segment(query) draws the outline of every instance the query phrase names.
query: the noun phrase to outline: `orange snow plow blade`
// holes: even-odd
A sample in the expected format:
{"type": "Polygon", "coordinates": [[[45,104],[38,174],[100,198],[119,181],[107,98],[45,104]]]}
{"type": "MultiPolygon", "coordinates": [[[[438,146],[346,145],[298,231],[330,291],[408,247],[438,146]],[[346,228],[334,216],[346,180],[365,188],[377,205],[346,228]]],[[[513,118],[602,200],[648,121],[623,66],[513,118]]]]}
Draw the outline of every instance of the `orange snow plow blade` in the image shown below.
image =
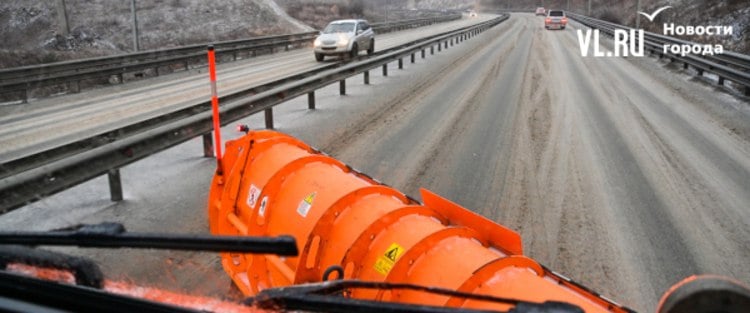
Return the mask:
{"type": "MultiPolygon", "coordinates": [[[[241,138],[227,143],[222,173],[218,171],[212,183],[208,207],[211,232],[218,235],[242,235],[263,236],[290,235],[296,238],[300,255],[291,259],[276,256],[226,253],[222,254],[223,267],[244,294],[253,295],[268,288],[320,281],[327,269],[337,265],[344,269],[344,278],[369,281],[413,284],[533,302],[560,301],[576,305],[588,312],[625,312],[629,310],[609,301],[542,266],[532,259],[523,256],[521,238],[516,232],[497,224],[427,190],[421,190],[423,204],[373,179],[287,135],[272,131],[254,131],[241,138]]],[[[510,304],[486,302],[411,290],[352,290],[351,296],[355,298],[427,305],[504,310],[513,308],[510,304]]]]}

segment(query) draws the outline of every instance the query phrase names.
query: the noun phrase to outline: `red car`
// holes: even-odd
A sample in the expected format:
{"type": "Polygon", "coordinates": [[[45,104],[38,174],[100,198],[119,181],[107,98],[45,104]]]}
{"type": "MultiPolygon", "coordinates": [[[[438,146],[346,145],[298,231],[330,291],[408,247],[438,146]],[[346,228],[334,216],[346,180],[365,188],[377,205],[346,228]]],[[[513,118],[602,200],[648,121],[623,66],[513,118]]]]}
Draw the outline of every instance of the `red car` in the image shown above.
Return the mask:
{"type": "Polygon", "coordinates": [[[537,9],[536,7],[535,15],[540,16],[538,15],[544,16],[546,15],[546,11],[544,7],[538,7],[537,9]]]}

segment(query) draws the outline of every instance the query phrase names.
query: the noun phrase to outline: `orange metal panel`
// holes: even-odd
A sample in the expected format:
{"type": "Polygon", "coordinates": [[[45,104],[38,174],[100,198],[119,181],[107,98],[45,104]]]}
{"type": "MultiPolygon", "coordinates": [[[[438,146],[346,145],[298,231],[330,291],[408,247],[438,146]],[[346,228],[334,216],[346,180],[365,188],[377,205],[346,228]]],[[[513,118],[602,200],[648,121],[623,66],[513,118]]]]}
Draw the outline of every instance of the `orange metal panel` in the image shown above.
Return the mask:
{"type": "MultiPolygon", "coordinates": [[[[272,131],[258,131],[228,143],[223,163],[224,173],[217,172],[213,182],[208,206],[211,230],[215,234],[250,235],[291,235],[297,239],[300,256],[291,258],[222,253],[222,264],[243,293],[250,295],[267,288],[320,281],[325,270],[331,266],[343,266],[346,278],[411,284],[452,289],[457,291],[537,302],[556,300],[576,304],[588,312],[625,312],[622,308],[572,283],[541,266],[533,260],[523,256],[521,238],[516,232],[497,224],[427,190],[422,190],[423,205],[393,189],[383,185],[330,157],[320,153],[294,138],[272,131]]],[[[385,292],[374,290],[352,290],[351,297],[459,307],[507,309],[511,306],[415,291],[396,290],[385,292]]]]}

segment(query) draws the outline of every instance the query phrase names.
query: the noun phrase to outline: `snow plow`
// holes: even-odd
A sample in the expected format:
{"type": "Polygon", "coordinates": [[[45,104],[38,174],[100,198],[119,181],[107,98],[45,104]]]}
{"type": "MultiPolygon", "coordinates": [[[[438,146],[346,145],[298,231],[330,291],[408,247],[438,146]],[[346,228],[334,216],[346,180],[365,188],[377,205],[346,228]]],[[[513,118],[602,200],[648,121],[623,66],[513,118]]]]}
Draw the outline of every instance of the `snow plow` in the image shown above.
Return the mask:
{"type": "Polygon", "coordinates": [[[516,232],[497,224],[427,190],[421,189],[421,203],[373,179],[289,136],[273,131],[253,131],[241,138],[227,143],[222,167],[213,180],[208,208],[211,232],[216,235],[249,236],[292,235],[297,241],[299,256],[287,258],[271,255],[222,253],[222,265],[236,285],[247,296],[256,295],[266,289],[318,282],[328,279],[335,272],[337,279],[431,287],[452,292],[431,293],[413,288],[373,289],[351,288],[348,296],[358,299],[432,306],[507,311],[522,303],[564,303],[587,312],[626,312],[630,310],[601,296],[546,268],[523,254],[521,239],[516,232]],[[490,301],[464,296],[468,294],[479,295],[500,301],[490,301]]]}
{"type": "MultiPolygon", "coordinates": [[[[512,230],[497,224],[427,190],[421,190],[422,203],[286,135],[272,131],[247,131],[246,136],[227,143],[225,157],[219,157],[209,196],[208,211],[211,234],[168,234],[128,232],[123,225],[116,223],[85,224],[42,232],[0,232],[0,311],[7,312],[282,312],[434,312],[448,313],[511,312],[517,313],[633,312],[524,256],[520,236],[512,230]],[[118,281],[107,279],[95,261],[58,252],[12,245],[39,246],[57,245],[96,248],[128,248],[203,251],[220,254],[223,267],[241,292],[244,300],[233,301],[173,292],[128,281],[118,281]]],[[[657,313],[702,312],[750,312],[750,290],[740,282],[717,276],[691,276],[671,288],[661,299],[657,313]]]]}

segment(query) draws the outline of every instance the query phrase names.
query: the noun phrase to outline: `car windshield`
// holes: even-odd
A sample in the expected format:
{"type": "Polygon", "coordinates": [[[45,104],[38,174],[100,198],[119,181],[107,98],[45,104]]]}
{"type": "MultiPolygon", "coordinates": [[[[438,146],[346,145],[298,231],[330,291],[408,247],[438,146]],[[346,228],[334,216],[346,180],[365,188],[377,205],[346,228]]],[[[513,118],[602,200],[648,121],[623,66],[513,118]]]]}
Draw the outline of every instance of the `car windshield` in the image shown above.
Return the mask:
{"type": "Polygon", "coordinates": [[[355,23],[351,22],[346,22],[348,23],[333,23],[328,25],[322,32],[328,34],[333,33],[340,33],[353,32],[355,27],[355,23]]]}
{"type": "Polygon", "coordinates": [[[564,16],[563,11],[550,11],[550,16],[559,17],[564,16]]]}

